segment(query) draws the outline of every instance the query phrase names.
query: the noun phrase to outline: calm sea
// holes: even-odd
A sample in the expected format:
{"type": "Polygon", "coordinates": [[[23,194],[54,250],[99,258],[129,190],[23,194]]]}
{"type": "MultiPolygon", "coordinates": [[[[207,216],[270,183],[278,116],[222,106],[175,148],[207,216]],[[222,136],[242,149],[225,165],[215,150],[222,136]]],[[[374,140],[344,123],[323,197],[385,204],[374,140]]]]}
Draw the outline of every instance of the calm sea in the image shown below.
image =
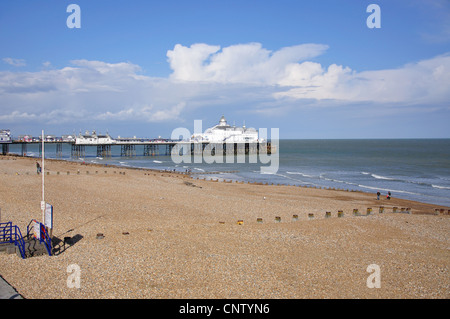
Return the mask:
{"type": "MultiPolygon", "coordinates": [[[[65,145],[62,154],[63,159],[104,164],[183,171],[189,170],[200,178],[216,178],[230,180],[266,182],[277,184],[304,185],[328,188],[337,188],[376,193],[380,191],[384,197],[390,191],[393,197],[408,199],[439,205],[450,206],[450,139],[368,139],[334,140],[280,140],[278,155],[272,155],[272,161],[266,164],[260,163],[249,163],[248,156],[242,164],[235,160],[231,163],[185,163],[175,164],[169,156],[162,155],[151,157],[138,156],[143,154],[143,148],[136,147],[136,157],[120,157],[120,146],[112,147],[112,158],[96,158],[96,147],[87,147],[85,158],[71,158],[70,147],[65,145]],[[279,168],[275,174],[261,174],[260,168],[274,163],[275,156],[279,156],[279,168]]],[[[46,144],[46,158],[56,158],[56,149],[54,145],[46,144]]],[[[29,145],[27,156],[39,156],[38,145],[29,145]]],[[[10,152],[21,153],[20,146],[11,146],[10,152]]]]}

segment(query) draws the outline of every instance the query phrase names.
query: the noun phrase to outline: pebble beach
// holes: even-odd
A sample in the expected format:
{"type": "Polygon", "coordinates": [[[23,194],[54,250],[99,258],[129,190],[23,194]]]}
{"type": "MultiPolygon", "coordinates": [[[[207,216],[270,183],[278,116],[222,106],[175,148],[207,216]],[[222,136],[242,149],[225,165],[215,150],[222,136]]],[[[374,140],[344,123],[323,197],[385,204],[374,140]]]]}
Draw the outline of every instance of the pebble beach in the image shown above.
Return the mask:
{"type": "MultiPolygon", "coordinates": [[[[378,201],[375,193],[369,193],[290,186],[267,185],[199,180],[184,174],[52,160],[45,161],[45,201],[53,205],[54,215],[53,237],[57,243],[53,257],[45,255],[22,259],[16,254],[0,254],[0,275],[26,299],[108,299],[112,298],[137,299],[220,299],[307,299],[311,298],[414,299],[446,299],[450,297],[450,218],[447,207],[399,199],[394,196],[388,201],[384,196],[378,201]],[[380,272],[380,288],[368,288],[369,265],[378,265],[380,272]],[[71,264],[79,268],[80,288],[68,285],[71,264]],[[393,207],[408,208],[409,213],[393,212],[393,207]],[[62,245],[63,237],[71,237],[71,245],[62,245]],[[361,216],[354,216],[353,209],[358,209],[361,216]],[[437,208],[444,212],[435,214],[437,208]],[[373,209],[367,216],[367,208],[373,209]]],[[[1,222],[12,221],[24,234],[31,219],[42,220],[40,206],[42,193],[41,176],[36,173],[36,159],[16,156],[0,156],[0,198],[1,222]]]]}

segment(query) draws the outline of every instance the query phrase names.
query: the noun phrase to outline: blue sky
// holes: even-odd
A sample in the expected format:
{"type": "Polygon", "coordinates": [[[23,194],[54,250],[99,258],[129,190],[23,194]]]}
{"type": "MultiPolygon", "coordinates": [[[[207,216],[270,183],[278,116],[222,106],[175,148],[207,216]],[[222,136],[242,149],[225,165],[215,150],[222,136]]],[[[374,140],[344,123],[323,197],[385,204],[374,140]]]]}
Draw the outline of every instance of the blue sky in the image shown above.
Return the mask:
{"type": "Polygon", "coordinates": [[[116,136],[169,137],[175,127],[186,127],[192,131],[195,118],[203,120],[204,128],[214,125],[223,114],[232,123],[260,128],[280,128],[280,138],[373,138],[450,137],[450,2],[446,0],[418,1],[413,0],[367,1],[344,0],[266,1],[192,1],[20,0],[5,0],[0,2],[0,128],[10,128],[14,135],[25,133],[37,135],[43,130],[57,135],[95,129],[116,136]],[[367,6],[373,2],[381,8],[381,29],[371,29],[366,26],[367,6]],[[68,5],[73,3],[81,7],[81,29],[69,29],[66,24],[68,5]]]}

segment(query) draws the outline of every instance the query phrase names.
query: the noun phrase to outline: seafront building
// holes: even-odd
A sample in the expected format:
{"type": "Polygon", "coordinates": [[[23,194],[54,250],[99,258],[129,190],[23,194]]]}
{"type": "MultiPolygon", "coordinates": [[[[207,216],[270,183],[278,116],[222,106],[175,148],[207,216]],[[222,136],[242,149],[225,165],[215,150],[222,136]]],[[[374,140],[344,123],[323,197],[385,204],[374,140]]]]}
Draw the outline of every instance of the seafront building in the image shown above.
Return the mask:
{"type": "Polygon", "coordinates": [[[0,143],[10,143],[12,142],[10,130],[8,129],[1,129],[0,132],[0,143]]]}
{"type": "Polygon", "coordinates": [[[4,155],[8,153],[9,151],[9,146],[12,142],[11,134],[9,129],[1,129],[0,132],[0,142],[1,148],[0,150],[2,155],[4,155]]]}
{"type": "Polygon", "coordinates": [[[115,144],[116,142],[108,133],[104,134],[97,134],[95,130],[91,132],[93,133],[92,134],[87,131],[86,130],[85,134],[81,134],[81,133],[76,137],[75,142],[76,145],[97,145],[102,144],[106,145],[115,144]]]}
{"type": "Polygon", "coordinates": [[[260,142],[257,129],[251,128],[247,128],[244,123],[243,127],[230,126],[224,116],[222,116],[218,124],[213,127],[209,128],[203,133],[194,133],[191,138],[191,142],[212,143],[255,143],[260,142]]]}

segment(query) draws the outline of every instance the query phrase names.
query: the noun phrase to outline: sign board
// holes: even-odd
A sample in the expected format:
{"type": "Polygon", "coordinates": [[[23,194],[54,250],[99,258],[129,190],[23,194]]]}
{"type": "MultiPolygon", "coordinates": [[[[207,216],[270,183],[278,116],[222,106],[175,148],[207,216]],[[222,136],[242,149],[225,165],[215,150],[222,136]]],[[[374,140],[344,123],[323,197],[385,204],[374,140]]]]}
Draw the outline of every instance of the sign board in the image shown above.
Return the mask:
{"type": "Polygon", "coordinates": [[[40,240],[40,223],[36,222],[38,221],[33,221],[33,227],[34,237],[39,240],[40,240]]]}
{"type": "Polygon", "coordinates": [[[51,204],[46,203],[45,209],[44,220],[44,225],[50,229],[54,228],[53,227],[53,208],[51,204]]]}

